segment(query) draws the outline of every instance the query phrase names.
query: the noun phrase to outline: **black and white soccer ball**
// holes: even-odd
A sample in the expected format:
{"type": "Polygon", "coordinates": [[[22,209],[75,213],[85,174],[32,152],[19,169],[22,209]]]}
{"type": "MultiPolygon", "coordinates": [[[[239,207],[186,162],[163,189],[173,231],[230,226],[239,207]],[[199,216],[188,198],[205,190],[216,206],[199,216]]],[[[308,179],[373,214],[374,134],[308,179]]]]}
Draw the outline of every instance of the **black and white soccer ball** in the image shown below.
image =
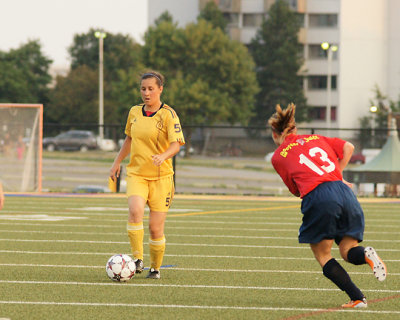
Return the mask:
{"type": "Polygon", "coordinates": [[[135,263],[132,258],[127,255],[123,254],[116,254],[111,257],[107,262],[106,267],[106,272],[109,278],[114,281],[119,282],[125,282],[129,280],[134,276],[136,271],[136,267],[135,263]]]}

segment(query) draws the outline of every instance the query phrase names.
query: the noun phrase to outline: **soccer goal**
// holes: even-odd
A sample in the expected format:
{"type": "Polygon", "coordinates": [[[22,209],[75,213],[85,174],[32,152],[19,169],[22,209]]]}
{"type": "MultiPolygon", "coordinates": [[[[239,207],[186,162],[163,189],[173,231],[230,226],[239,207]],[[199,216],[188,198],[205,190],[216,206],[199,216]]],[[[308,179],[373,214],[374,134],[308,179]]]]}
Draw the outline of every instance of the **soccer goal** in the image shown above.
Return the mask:
{"type": "Polygon", "coordinates": [[[43,117],[43,105],[39,104],[0,104],[0,181],[3,185],[4,190],[12,192],[40,192],[42,188],[41,174],[42,172],[42,139],[43,117]]]}

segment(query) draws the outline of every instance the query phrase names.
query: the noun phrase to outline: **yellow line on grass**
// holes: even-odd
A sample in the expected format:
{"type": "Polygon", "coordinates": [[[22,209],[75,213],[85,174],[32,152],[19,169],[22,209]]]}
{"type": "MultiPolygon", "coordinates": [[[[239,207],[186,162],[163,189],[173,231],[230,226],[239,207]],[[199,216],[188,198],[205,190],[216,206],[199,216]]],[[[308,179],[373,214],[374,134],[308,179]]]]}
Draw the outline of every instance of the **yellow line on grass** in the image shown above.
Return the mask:
{"type": "Polygon", "coordinates": [[[243,209],[218,210],[214,211],[196,212],[177,214],[168,215],[168,217],[172,217],[191,216],[200,215],[211,214],[228,213],[247,212],[262,211],[260,210],[267,211],[283,209],[298,208],[300,208],[299,207],[298,203],[297,205],[275,207],[253,208],[243,209]]]}

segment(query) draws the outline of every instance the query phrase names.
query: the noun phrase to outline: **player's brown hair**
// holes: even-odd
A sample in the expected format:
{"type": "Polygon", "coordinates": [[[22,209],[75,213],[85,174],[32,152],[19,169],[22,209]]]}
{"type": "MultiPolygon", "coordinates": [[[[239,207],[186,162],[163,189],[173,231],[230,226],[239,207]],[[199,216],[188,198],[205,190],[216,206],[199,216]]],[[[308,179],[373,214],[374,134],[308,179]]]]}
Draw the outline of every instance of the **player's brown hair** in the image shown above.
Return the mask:
{"type": "Polygon", "coordinates": [[[276,107],[276,112],[272,115],[268,121],[268,124],[271,126],[272,130],[281,136],[285,136],[291,133],[296,129],[295,114],[296,106],[292,103],[285,109],[283,111],[279,104],[276,107]]]}
{"type": "Polygon", "coordinates": [[[150,78],[154,78],[156,81],[158,86],[160,87],[164,85],[165,81],[165,80],[164,76],[160,73],[156,71],[152,70],[146,72],[141,75],[140,82],[142,82],[142,80],[150,78]]]}

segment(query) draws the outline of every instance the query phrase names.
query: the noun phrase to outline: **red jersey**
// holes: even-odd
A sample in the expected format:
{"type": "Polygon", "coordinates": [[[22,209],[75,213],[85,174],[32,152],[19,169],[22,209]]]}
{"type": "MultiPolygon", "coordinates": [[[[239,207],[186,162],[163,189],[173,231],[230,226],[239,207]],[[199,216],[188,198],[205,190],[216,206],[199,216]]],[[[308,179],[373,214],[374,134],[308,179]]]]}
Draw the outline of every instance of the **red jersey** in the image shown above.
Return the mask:
{"type": "Polygon", "coordinates": [[[318,135],[300,135],[290,134],[285,140],[275,151],[271,161],[275,169],[289,189],[291,193],[302,198],[322,183],[329,181],[338,181],[343,179],[338,160],[343,158],[343,147],[346,141],[338,138],[330,138],[318,135]]]}

